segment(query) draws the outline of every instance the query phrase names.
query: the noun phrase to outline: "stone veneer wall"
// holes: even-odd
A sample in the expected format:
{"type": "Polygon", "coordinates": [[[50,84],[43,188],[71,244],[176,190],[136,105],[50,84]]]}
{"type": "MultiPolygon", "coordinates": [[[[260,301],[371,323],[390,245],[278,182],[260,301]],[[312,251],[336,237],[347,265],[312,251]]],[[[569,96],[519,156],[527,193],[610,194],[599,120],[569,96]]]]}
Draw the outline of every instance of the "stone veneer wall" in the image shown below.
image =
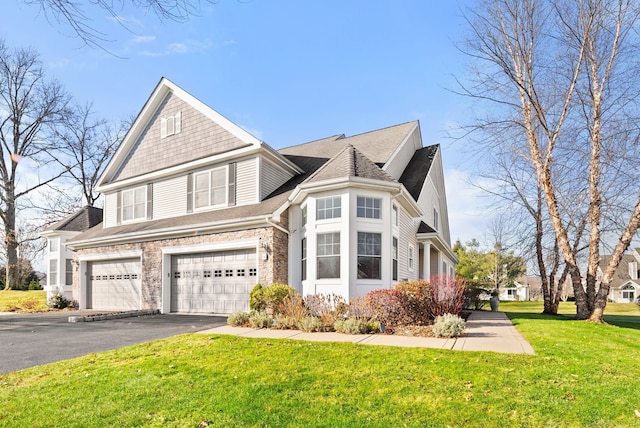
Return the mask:
{"type": "MultiPolygon", "coordinates": [[[[238,240],[260,237],[260,247],[257,254],[258,272],[258,282],[262,284],[281,283],[287,283],[288,267],[288,234],[274,227],[263,227],[254,229],[160,240],[107,246],[78,250],[74,254],[74,265],[78,266],[78,257],[82,255],[89,255],[138,250],[142,250],[142,281],[141,285],[142,297],[142,309],[161,309],[162,305],[162,247],[185,246],[238,240]],[[263,260],[263,254],[268,253],[267,260],[263,260]]],[[[80,301],[80,276],[79,269],[74,269],[73,286],[73,300],[80,301]]],[[[285,212],[281,226],[286,229],[288,217],[285,212]]]]}

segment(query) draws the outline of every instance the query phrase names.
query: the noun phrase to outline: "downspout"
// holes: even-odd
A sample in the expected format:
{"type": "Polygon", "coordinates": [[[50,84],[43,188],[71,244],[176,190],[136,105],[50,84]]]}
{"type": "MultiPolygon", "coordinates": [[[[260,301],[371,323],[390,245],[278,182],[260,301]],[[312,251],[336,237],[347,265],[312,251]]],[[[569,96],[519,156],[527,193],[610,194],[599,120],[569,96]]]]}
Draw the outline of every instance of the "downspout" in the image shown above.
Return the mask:
{"type": "Polygon", "coordinates": [[[270,225],[275,228],[283,232],[289,236],[290,234],[290,232],[281,226],[278,225],[273,222],[270,217],[265,217],[265,221],[270,225]]]}

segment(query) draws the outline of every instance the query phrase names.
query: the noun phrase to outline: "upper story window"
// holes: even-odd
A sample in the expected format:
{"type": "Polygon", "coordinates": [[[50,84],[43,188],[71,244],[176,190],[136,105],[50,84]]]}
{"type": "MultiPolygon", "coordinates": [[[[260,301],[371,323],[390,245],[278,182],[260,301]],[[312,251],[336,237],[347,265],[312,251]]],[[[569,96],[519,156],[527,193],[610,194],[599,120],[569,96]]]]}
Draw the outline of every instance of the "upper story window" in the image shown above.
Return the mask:
{"type": "Polygon", "coordinates": [[[357,196],[357,217],[362,218],[381,219],[381,199],[367,197],[363,197],[357,196]]]}
{"type": "Polygon", "coordinates": [[[57,252],[58,250],[58,238],[53,238],[49,240],[49,252],[57,252]]]}
{"type": "Polygon", "coordinates": [[[304,228],[307,224],[307,207],[306,204],[303,208],[302,206],[302,225],[304,228]]]}
{"type": "Polygon", "coordinates": [[[146,205],[147,185],[131,189],[123,190],[121,194],[122,200],[122,222],[137,220],[146,218],[146,205]]]}
{"type": "Polygon", "coordinates": [[[193,187],[194,209],[209,207],[227,206],[227,175],[226,166],[208,171],[193,174],[193,187]]]}
{"type": "Polygon", "coordinates": [[[398,207],[395,205],[393,205],[392,208],[392,225],[397,227],[399,224],[399,216],[398,207]]]}
{"type": "Polygon", "coordinates": [[[161,139],[181,132],[181,112],[177,112],[175,115],[161,118],[161,139]]]}
{"type": "Polygon", "coordinates": [[[320,199],[317,200],[316,213],[316,220],[320,220],[336,218],[341,218],[341,197],[337,196],[338,197],[332,197],[320,199]]]}
{"type": "Polygon", "coordinates": [[[439,217],[437,209],[434,208],[433,213],[433,228],[436,230],[440,229],[439,228],[439,217]]]}

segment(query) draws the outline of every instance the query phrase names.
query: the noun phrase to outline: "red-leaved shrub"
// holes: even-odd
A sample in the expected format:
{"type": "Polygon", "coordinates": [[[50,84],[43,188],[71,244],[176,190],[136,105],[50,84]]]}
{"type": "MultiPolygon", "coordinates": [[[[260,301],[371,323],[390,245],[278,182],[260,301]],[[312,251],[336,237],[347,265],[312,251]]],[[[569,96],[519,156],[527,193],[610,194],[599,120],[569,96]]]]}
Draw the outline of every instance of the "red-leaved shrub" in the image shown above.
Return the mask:
{"type": "Polygon", "coordinates": [[[465,282],[463,278],[445,275],[435,275],[431,277],[431,283],[433,286],[433,304],[431,310],[433,318],[449,313],[456,315],[460,313],[463,307],[465,299],[464,294],[465,286],[465,282]]]}
{"type": "Polygon", "coordinates": [[[366,302],[375,315],[376,320],[383,324],[387,329],[392,330],[396,326],[406,324],[407,318],[405,308],[405,304],[406,296],[401,292],[394,289],[380,289],[369,292],[366,296],[366,302]]]}
{"type": "Polygon", "coordinates": [[[404,305],[404,311],[406,314],[405,325],[429,325],[433,319],[434,287],[429,283],[423,280],[403,282],[397,284],[394,289],[403,295],[402,301],[404,305]]]}

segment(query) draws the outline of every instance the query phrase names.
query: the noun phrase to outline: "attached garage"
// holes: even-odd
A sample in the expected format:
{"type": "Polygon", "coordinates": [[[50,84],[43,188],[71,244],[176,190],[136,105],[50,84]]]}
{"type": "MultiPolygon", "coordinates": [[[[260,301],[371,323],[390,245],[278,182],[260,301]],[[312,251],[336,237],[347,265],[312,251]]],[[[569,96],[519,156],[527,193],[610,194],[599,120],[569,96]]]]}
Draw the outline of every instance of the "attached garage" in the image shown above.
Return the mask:
{"type": "Polygon", "coordinates": [[[135,310],[141,308],[141,270],[140,259],[126,259],[124,260],[92,261],[87,264],[88,277],[87,288],[87,308],[106,310],[135,310]]]}
{"type": "Polygon", "coordinates": [[[237,250],[192,254],[171,255],[171,312],[180,312],[229,314],[238,311],[248,310],[250,292],[257,282],[257,260],[255,248],[237,250]]]}

